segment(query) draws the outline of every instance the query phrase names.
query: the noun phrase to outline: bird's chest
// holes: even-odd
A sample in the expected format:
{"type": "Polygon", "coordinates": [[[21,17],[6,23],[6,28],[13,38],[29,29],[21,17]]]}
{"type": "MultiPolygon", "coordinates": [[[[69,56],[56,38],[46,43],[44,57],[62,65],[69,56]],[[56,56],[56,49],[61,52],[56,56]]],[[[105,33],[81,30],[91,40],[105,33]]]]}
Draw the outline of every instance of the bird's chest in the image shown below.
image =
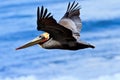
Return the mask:
{"type": "Polygon", "coordinates": [[[50,40],[41,45],[43,48],[50,49],[70,49],[75,47],[76,45],[76,43],[75,42],[67,41],[63,40],[65,41],[58,41],[54,40],[50,40]]]}
{"type": "Polygon", "coordinates": [[[52,40],[50,40],[41,45],[43,48],[50,49],[58,49],[62,47],[61,43],[58,41],[52,40]]]}

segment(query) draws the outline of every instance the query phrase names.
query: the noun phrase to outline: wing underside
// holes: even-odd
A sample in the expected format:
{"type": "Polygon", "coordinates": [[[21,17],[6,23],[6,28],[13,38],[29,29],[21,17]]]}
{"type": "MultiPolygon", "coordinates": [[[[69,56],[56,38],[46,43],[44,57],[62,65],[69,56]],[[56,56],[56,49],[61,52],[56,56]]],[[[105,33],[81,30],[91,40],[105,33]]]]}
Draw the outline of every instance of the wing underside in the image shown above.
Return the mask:
{"type": "Polygon", "coordinates": [[[75,2],[71,3],[69,2],[66,13],[65,14],[61,20],[59,22],[60,24],[71,30],[74,37],[75,37],[78,41],[80,37],[80,33],[82,26],[81,20],[79,16],[80,16],[80,8],[79,4],[74,1],[75,2]]]}

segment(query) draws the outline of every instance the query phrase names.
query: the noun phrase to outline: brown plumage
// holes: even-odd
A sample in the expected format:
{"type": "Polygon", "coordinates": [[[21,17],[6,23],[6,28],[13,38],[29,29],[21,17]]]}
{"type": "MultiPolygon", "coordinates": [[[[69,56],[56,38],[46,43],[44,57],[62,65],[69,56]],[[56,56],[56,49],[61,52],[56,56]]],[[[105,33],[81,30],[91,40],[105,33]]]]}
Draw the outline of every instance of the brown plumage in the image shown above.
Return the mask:
{"type": "Polygon", "coordinates": [[[38,44],[44,48],[49,49],[60,49],[75,50],[87,48],[94,48],[94,46],[88,43],[82,42],[80,39],[80,33],[82,26],[81,20],[79,16],[80,16],[80,8],[79,4],[74,1],[75,2],[71,3],[69,2],[66,13],[64,15],[58,23],[57,22],[53,17],[50,12],[49,14],[47,8],[44,8],[43,5],[40,9],[38,6],[37,13],[37,30],[43,31],[47,32],[33,40],[31,45],[31,42],[30,42],[16,49],[20,49],[28,47],[33,45],[38,44]]]}

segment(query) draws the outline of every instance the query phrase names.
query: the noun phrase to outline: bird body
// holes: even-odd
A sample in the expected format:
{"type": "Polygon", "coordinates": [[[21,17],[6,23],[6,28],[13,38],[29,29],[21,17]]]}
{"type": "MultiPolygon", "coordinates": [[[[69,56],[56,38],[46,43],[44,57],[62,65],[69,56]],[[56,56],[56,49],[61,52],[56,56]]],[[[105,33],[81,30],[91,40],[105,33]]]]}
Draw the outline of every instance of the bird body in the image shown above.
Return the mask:
{"type": "Polygon", "coordinates": [[[75,50],[87,48],[95,48],[94,46],[88,43],[82,42],[80,39],[80,32],[82,27],[82,23],[80,17],[79,18],[80,14],[80,6],[75,1],[72,3],[69,2],[66,13],[64,15],[60,20],[57,24],[57,22],[53,17],[53,15],[52,17],[50,12],[49,14],[47,8],[45,8],[42,6],[39,10],[39,8],[38,6],[37,13],[37,28],[38,32],[39,30],[41,31],[45,31],[45,33],[44,33],[30,42],[16,49],[19,50],[17,49],[22,49],[33,45],[38,44],[42,47],[46,49],[58,49],[71,50],[75,50]]]}
{"type": "Polygon", "coordinates": [[[80,49],[89,48],[89,47],[93,48],[95,47],[90,45],[90,44],[83,42],[69,41],[65,40],[67,41],[63,40],[64,41],[58,41],[51,39],[47,41],[43,44],[38,44],[41,46],[46,49],[58,49],[71,50],[76,50],[80,49]]]}

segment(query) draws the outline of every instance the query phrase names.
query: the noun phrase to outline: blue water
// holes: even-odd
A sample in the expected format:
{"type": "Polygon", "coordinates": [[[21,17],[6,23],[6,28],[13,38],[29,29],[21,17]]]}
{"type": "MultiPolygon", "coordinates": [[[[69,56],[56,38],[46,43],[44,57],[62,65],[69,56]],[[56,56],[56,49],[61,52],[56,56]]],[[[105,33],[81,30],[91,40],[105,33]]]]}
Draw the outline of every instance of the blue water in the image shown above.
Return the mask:
{"type": "Polygon", "coordinates": [[[81,33],[81,40],[88,42],[95,45],[97,47],[94,49],[87,49],[75,51],[63,50],[50,50],[44,49],[36,45],[22,50],[16,51],[15,48],[23,44],[39,35],[43,33],[42,31],[37,31],[36,28],[36,12],[37,6],[41,6],[43,5],[48,8],[49,11],[53,14],[55,19],[59,21],[60,18],[62,17],[66,10],[67,3],[72,0],[65,1],[63,0],[43,0],[45,1],[40,0],[36,1],[30,0],[0,0],[1,1],[0,6],[0,80],[120,80],[120,33],[120,5],[120,1],[118,0],[115,1],[111,0],[78,0],[82,8],[81,11],[81,15],[80,15],[82,20],[83,26],[81,33]]]}

